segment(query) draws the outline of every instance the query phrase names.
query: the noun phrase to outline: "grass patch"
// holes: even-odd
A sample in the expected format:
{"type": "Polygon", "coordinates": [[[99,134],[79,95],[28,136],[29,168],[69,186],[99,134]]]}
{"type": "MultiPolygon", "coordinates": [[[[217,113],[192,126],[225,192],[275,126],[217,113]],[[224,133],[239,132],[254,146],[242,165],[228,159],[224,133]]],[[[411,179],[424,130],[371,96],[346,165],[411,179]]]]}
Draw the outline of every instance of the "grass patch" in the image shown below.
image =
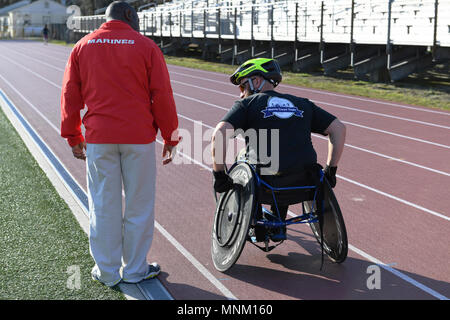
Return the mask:
{"type": "Polygon", "coordinates": [[[59,196],[55,189],[28,150],[19,136],[0,109],[0,227],[1,231],[0,236],[0,300],[11,299],[29,300],[40,299],[44,300],[124,299],[122,293],[117,289],[112,290],[90,279],[90,272],[94,263],[89,253],[88,239],[66,204],[59,196]],[[68,289],[68,281],[73,272],[68,273],[68,267],[75,266],[80,272],[80,288],[68,289]]]}

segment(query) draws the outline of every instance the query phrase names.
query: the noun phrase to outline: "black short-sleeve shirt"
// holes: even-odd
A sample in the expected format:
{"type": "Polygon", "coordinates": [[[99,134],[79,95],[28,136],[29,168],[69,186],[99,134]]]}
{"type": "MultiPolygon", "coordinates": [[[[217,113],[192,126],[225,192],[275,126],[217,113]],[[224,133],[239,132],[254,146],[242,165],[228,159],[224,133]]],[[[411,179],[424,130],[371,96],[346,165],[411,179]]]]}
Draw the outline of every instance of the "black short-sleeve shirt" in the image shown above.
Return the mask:
{"type": "Polygon", "coordinates": [[[265,91],[237,101],[222,120],[229,123],[233,126],[236,133],[245,136],[247,148],[247,157],[261,165],[270,162],[273,152],[279,151],[278,168],[272,174],[294,171],[317,162],[317,155],[313,147],[311,139],[311,133],[316,133],[324,135],[324,132],[336,117],[317,106],[308,99],[298,97],[273,91],[265,91]]]}

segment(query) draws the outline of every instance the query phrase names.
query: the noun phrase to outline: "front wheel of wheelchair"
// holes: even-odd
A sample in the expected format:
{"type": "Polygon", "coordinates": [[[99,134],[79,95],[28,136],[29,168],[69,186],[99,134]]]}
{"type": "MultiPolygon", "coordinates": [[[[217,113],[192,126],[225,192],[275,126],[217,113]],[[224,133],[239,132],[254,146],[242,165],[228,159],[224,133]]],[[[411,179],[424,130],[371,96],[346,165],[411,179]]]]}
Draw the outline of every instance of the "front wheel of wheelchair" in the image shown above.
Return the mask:
{"type": "MultiPolygon", "coordinates": [[[[341,263],[346,259],[348,251],[348,242],[346,229],[341,211],[339,205],[332,189],[328,182],[325,178],[324,185],[323,232],[323,248],[325,252],[333,262],[341,263]]],[[[319,222],[309,223],[313,233],[319,243],[321,243],[321,235],[319,222]]],[[[313,201],[305,201],[303,204],[305,212],[311,212],[313,209],[313,201]]],[[[314,204],[314,212],[318,207],[314,204]]]]}
{"type": "Polygon", "coordinates": [[[214,265],[217,270],[224,272],[231,268],[235,263],[239,257],[245,244],[251,218],[256,209],[256,181],[251,167],[245,163],[240,163],[233,166],[228,173],[235,185],[233,189],[221,194],[217,202],[212,233],[212,237],[211,252],[214,265]]]}

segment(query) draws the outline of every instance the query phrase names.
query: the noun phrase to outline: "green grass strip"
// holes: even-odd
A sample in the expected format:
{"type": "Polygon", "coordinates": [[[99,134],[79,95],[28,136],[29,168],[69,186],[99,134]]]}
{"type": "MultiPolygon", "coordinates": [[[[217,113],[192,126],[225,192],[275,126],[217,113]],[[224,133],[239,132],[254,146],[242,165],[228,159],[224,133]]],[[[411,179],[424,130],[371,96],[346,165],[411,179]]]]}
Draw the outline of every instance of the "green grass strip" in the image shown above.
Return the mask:
{"type": "Polygon", "coordinates": [[[2,111],[0,110],[0,258],[0,299],[39,300],[56,300],[124,299],[123,294],[117,289],[111,289],[90,279],[90,272],[94,263],[89,253],[88,238],[79,225],[69,208],[56,191],[2,111]]]}

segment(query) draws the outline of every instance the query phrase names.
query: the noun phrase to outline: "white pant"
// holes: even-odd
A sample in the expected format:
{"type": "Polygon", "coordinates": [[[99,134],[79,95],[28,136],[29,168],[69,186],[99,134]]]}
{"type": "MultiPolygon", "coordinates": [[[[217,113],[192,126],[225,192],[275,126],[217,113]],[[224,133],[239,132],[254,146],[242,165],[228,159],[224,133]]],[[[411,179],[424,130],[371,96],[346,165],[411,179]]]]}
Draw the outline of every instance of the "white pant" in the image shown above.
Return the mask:
{"type": "Polygon", "coordinates": [[[141,281],[148,269],[146,257],[152,242],[154,226],[154,207],[156,168],[154,143],[148,144],[87,144],[87,178],[89,194],[89,206],[90,232],[89,236],[90,252],[96,264],[92,271],[97,276],[99,280],[108,285],[115,283],[121,279],[120,270],[123,262],[123,278],[131,282],[141,281]],[[122,181],[125,194],[125,209],[122,214],[122,181]]]}

